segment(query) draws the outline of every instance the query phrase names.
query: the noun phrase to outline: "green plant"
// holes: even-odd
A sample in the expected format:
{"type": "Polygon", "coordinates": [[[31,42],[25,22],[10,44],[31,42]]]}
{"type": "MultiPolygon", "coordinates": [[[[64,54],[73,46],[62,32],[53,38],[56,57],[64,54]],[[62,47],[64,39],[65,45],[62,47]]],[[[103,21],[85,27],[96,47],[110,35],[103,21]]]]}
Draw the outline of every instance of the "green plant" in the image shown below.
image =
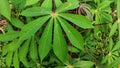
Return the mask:
{"type": "Polygon", "coordinates": [[[103,67],[108,68],[112,67],[117,68],[120,63],[119,59],[119,51],[120,45],[119,47],[120,42],[118,37],[120,32],[119,25],[119,0],[65,0],[18,0],[0,0],[0,48],[2,49],[0,53],[1,57],[0,60],[4,65],[0,65],[0,67],[13,67],[17,68],[21,67],[30,68],[28,67],[37,68],[89,68],[93,67],[91,68],[103,67]],[[117,17],[113,15],[116,15],[116,9],[117,11],[117,17]]]}

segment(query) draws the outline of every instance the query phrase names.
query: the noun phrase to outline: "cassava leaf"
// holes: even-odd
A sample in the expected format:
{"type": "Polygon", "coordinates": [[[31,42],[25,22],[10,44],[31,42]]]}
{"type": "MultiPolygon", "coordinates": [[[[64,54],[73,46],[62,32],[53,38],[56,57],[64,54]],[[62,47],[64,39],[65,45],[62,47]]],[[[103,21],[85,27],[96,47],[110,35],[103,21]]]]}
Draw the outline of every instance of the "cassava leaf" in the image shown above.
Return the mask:
{"type": "Polygon", "coordinates": [[[52,10],[52,0],[44,0],[41,6],[41,7],[52,10]]]}
{"type": "Polygon", "coordinates": [[[12,18],[11,23],[13,25],[18,28],[22,28],[24,25],[24,23],[20,20],[16,18],[12,18]]]}
{"type": "Polygon", "coordinates": [[[6,64],[9,68],[11,66],[12,62],[12,58],[13,52],[11,51],[9,52],[8,53],[6,57],[6,64]]]}
{"type": "Polygon", "coordinates": [[[0,14],[1,14],[5,17],[10,21],[11,21],[11,12],[8,0],[0,0],[0,14]]]}
{"type": "Polygon", "coordinates": [[[60,27],[60,26],[56,20],[55,18],[54,25],[54,37],[53,46],[53,50],[55,54],[59,59],[60,60],[64,63],[66,60],[68,50],[66,42],[63,35],[62,36],[62,31],[60,27]]]}
{"type": "Polygon", "coordinates": [[[37,49],[37,45],[33,36],[31,41],[30,48],[30,56],[32,60],[36,62],[38,55],[37,49]]]}
{"type": "Polygon", "coordinates": [[[62,1],[60,0],[54,0],[57,8],[61,5],[62,5],[62,1]]]}
{"type": "Polygon", "coordinates": [[[26,2],[25,6],[29,6],[37,3],[39,0],[26,0],[26,2]]]}
{"type": "Polygon", "coordinates": [[[116,32],[117,26],[118,23],[116,22],[112,25],[109,36],[110,37],[116,32]]]}
{"type": "Polygon", "coordinates": [[[28,52],[30,41],[30,39],[29,39],[27,40],[26,40],[24,44],[19,48],[19,57],[21,62],[27,67],[29,67],[29,65],[26,57],[28,52]]]}
{"type": "Polygon", "coordinates": [[[51,13],[52,11],[48,9],[41,7],[31,7],[33,8],[29,8],[23,11],[22,11],[21,15],[29,17],[38,16],[43,15],[47,15],[51,13]]]}
{"type": "Polygon", "coordinates": [[[112,51],[114,51],[120,48],[120,42],[119,40],[113,48],[112,51]]]}
{"type": "Polygon", "coordinates": [[[76,67],[81,68],[90,68],[95,64],[93,62],[89,61],[79,61],[75,63],[72,65],[76,68],[76,67]]]}
{"type": "Polygon", "coordinates": [[[69,24],[67,23],[69,22],[67,22],[61,18],[59,18],[60,23],[68,38],[74,46],[78,48],[79,49],[84,50],[84,41],[81,34],[79,33],[81,32],[79,32],[69,24]]]}
{"type": "Polygon", "coordinates": [[[23,27],[21,32],[20,33],[20,39],[18,40],[24,40],[30,38],[33,34],[34,36],[35,32],[37,32],[38,29],[48,20],[49,16],[46,16],[39,18],[31,22],[30,22],[23,27]]]}
{"type": "Polygon", "coordinates": [[[76,0],[72,1],[74,2],[68,1],[70,2],[66,2],[60,5],[56,10],[56,12],[60,13],[58,12],[64,12],[65,11],[74,9],[78,7],[79,5],[78,1],[76,0]]]}
{"type": "Polygon", "coordinates": [[[117,14],[119,21],[120,24],[120,0],[117,0],[117,14]]]}
{"type": "Polygon", "coordinates": [[[48,23],[39,41],[39,53],[41,61],[42,63],[42,60],[46,57],[49,52],[51,48],[52,42],[52,29],[53,19],[51,19],[48,23]]]}
{"type": "Polygon", "coordinates": [[[8,49],[8,45],[4,45],[3,47],[2,45],[2,56],[5,56],[7,54],[9,47],[8,49]]]}
{"type": "Polygon", "coordinates": [[[13,59],[13,64],[15,68],[19,68],[20,62],[19,64],[18,52],[19,51],[15,51],[13,59]]]}
{"type": "Polygon", "coordinates": [[[19,32],[15,31],[11,31],[9,32],[8,32],[4,34],[0,34],[0,42],[4,42],[11,41],[15,39],[19,36],[19,32]]]}
{"type": "Polygon", "coordinates": [[[91,21],[85,17],[85,16],[73,14],[64,13],[60,13],[59,15],[67,20],[71,21],[73,23],[78,26],[82,28],[93,28],[92,23],[93,22],[89,22],[91,21]]]}

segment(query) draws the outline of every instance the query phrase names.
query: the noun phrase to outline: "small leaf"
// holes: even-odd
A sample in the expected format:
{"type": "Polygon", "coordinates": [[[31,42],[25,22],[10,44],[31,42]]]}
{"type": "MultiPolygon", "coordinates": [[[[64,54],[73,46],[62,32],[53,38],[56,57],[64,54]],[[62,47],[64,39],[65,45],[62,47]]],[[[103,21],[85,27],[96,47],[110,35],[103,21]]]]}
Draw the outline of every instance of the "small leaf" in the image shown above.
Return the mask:
{"type": "Polygon", "coordinates": [[[15,53],[13,59],[13,64],[15,68],[19,68],[19,64],[20,66],[18,56],[18,51],[15,51],[15,53]]]}
{"type": "Polygon", "coordinates": [[[12,18],[11,24],[18,28],[22,28],[24,25],[24,23],[23,22],[16,18],[12,18]]]}
{"type": "Polygon", "coordinates": [[[48,9],[40,7],[31,7],[33,8],[29,8],[23,11],[22,11],[21,15],[29,17],[38,16],[43,15],[47,15],[51,13],[52,11],[48,9]]]}
{"type": "Polygon", "coordinates": [[[109,37],[111,37],[116,31],[118,23],[116,21],[112,26],[110,32],[109,37]]]}
{"type": "Polygon", "coordinates": [[[29,6],[37,3],[38,2],[40,1],[38,0],[26,0],[26,5],[24,6],[29,6]]]}
{"type": "Polygon", "coordinates": [[[89,22],[91,21],[84,16],[75,14],[62,13],[60,13],[60,16],[66,19],[67,20],[71,21],[73,23],[82,28],[93,28],[92,23],[93,22],[89,22]]]}
{"type": "Polygon", "coordinates": [[[75,63],[72,65],[76,68],[76,67],[81,68],[90,68],[95,64],[93,62],[89,61],[80,61],[75,63]]]}
{"type": "Polygon", "coordinates": [[[84,41],[81,34],[79,33],[81,32],[79,32],[69,24],[67,23],[69,22],[67,22],[61,18],[59,18],[60,23],[68,38],[74,46],[78,48],[79,49],[84,50],[84,41]]]}
{"type": "Polygon", "coordinates": [[[49,16],[46,16],[39,18],[31,22],[30,22],[23,27],[20,33],[20,37],[19,41],[24,40],[29,38],[36,33],[39,28],[48,20],[49,16]]]}
{"type": "Polygon", "coordinates": [[[65,11],[74,9],[78,7],[79,5],[78,0],[73,0],[75,1],[70,2],[72,1],[66,2],[64,3],[59,6],[56,10],[56,12],[60,13],[58,12],[64,12],[65,11]]]}
{"type": "Polygon", "coordinates": [[[51,48],[52,42],[52,29],[53,19],[51,19],[48,23],[39,41],[39,53],[41,61],[42,63],[42,60],[46,57],[49,52],[51,48]],[[46,42],[47,42],[47,43],[46,44],[46,42]]]}
{"type": "Polygon", "coordinates": [[[19,32],[14,31],[10,31],[12,32],[9,32],[5,34],[0,34],[0,42],[2,42],[11,41],[15,39],[19,36],[19,32]]]}
{"type": "Polygon", "coordinates": [[[52,0],[44,0],[41,6],[41,7],[52,10],[52,0]]]}
{"type": "Polygon", "coordinates": [[[1,14],[5,17],[10,21],[11,21],[11,12],[8,0],[0,0],[0,14],[1,14]]]}
{"type": "Polygon", "coordinates": [[[64,63],[66,60],[68,50],[66,42],[64,36],[62,35],[62,31],[57,21],[56,20],[55,18],[54,25],[54,37],[53,46],[53,50],[55,54],[59,59],[60,60],[64,63]]]}
{"type": "Polygon", "coordinates": [[[19,49],[19,57],[21,62],[27,67],[29,67],[26,57],[28,52],[30,40],[29,38],[26,42],[25,40],[25,42],[19,49]]]}
{"type": "Polygon", "coordinates": [[[4,45],[3,47],[2,45],[2,56],[5,56],[7,54],[9,47],[8,49],[8,45],[4,45]]]}
{"type": "Polygon", "coordinates": [[[33,36],[31,41],[30,48],[30,56],[32,60],[36,62],[38,56],[37,53],[38,53],[37,50],[37,45],[33,36]]]}
{"type": "Polygon", "coordinates": [[[9,52],[8,53],[6,57],[6,64],[9,68],[10,67],[12,62],[12,58],[13,52],[11,51],[9,52]]]}
{"type": "Polygon", "coordinates": [[[119,21],[120,24],[120,0],[117,0],[117,14],[119,21]]]}
{"type": "Polygon", "coordinates": [[[120,48],[120,41],[118,41],[112,50],[113,51],[114,51],[120,48]]]}
{"type": "Polygon", "coordinates": [[[54,0],[57,8],[61,5],[62,5],[62,1],[60,0],[54,0]]]}

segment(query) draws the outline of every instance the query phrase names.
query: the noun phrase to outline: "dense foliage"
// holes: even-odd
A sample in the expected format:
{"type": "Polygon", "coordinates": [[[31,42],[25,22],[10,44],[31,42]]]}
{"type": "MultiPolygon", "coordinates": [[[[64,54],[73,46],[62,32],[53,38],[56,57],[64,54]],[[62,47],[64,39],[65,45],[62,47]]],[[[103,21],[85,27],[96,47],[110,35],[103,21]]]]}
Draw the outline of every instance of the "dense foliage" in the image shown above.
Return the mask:
{"type": "Polygon", "coordinates": [[[120,33],[120,0],[0,0],[0,68],[13,68],[11,67],[18,68],[119,68],[120,66],[120,33]]]}

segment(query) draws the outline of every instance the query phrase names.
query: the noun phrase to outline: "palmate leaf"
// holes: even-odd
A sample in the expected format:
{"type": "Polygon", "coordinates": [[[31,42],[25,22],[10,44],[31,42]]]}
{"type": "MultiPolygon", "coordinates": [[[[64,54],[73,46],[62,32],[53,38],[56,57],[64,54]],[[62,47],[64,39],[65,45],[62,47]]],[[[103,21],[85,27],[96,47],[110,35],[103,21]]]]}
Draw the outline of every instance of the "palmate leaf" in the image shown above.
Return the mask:
{"type": "Polygon", "coordinates": [[[42,60],[46,57],[50,50],[52,46],[51,47],[52,43],[52,29],[53,19],[51,19],[47,25],[39,41],[39,53],[41,61],[42,63],[42,60]]]}
{"type": "Polygon", "coordinates": [[[62,36],[62,31],[59,24],[58,25],[58,20],[57,22],[55,18],[54,25],[54,35],[53,46],[53,50],[55,54],[59,59],[60,60],[64,63],[66,60],[68,50],[66,42],[63,35],[62,36]]]}
{"type": "Polygon", "coordinates": [[[61,13],[59,15],[69,21],[73,23],[82,28],[93,28],[91,21],[84,16],[75,14],[61,13]]]}
{"type": "Polygon", "coordinates": [[[35,40],[34,37],[32,37],[30,45],[30,51],[29,49],[30,54],[30,58],[35,62],[36,62],[38,55],[38,51],[37,53],[38,49],[37,51],[37,45],[35,40]]]}
{"type": "Polygon", "coordinates": [[[23,11],[22,11],[21,15],[28,17],[38,16],[43,15],[47,15],[51,13],[52,11],[46,8],[42,7],[31,7],[33,8],[29,8],[23,11]]]}
{"type": "Polygon", "coordinates": [[[79,32],[75,29],[69,24],[67,24],[69,23],[64,20],[65,19],[59,18],[60,23],[68,38],[74,46],[78,48],[79,49],[84,50],[84,41],[81,34],[79,33],[81,32],[79,32]]]}
{"type": "Polygon", "coordinates": [[[8,0],[0,0],[0,14],[1,14],[5,17],[10,21],[11,21],[11,12],[8,0]]]}
{"type": "Polygon", "coordinates": [[[71,10],[76,8],[80,5],[79,4],[77,0],[72,1],[74,2],[68,1],[70,2],[66,2],[60,5],[56,10],[57,13],[62,12],[69,10],[71,10]]]}

